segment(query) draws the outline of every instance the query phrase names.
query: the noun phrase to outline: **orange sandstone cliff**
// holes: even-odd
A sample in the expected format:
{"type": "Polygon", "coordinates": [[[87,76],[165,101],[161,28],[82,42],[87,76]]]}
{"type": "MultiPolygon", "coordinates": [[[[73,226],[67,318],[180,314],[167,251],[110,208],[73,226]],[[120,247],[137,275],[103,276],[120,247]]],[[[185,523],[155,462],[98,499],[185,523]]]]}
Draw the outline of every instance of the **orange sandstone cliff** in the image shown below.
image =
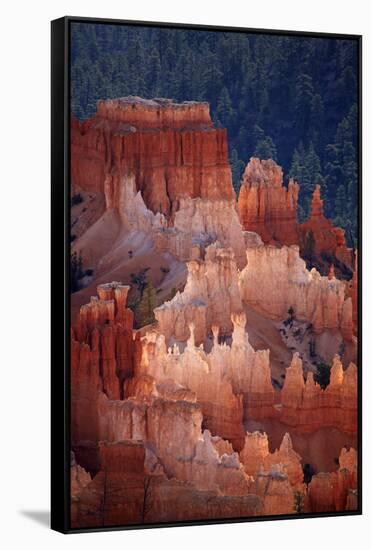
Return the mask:
{"type": "MultiPolygon", "coordinates": [[[[83,189],[104,193],[106,175],[134,174],[137,188],[141,191],[145,204],[154,212],[161,212],[168,216],[174,214],[178,208],[180,199],[187,197],[199,197],[213,199],[230,199],[234,198],[228,154],[226,129],[214,129],[211,119],[207,103],[188,102],[178,103],[165,99],[146,100],[132,96],[124,98],[98,102],[96,116],[84,122],[73,121],[71,139],[71,165],[72,185],[75,190],[83,189]]],[[[115,194],[113,188],[107,194],[112,196],[115,194]]],[[[114,186],[117,179],[113,179],[110,185],[114,186]]]]}
{"type": "Polygon", "coordinates": [[[129,287],[118,283],[111,283],[98,286],[98,297],[92,297],[90,303],[81,307],[76,326],[72,331],[71,354],[71,389],[72,441],[89,440],[98,441],[98,392],[102,391],[111,399],[121,399],[124,379],[132,375],[136,344],[133,339],[133,312],[125,307],[129,287]]]}
{"type": "Polygon", "coordinates": [[[299,185],[291,179],[286,189],[283,184],[283,170],[272,160],[261,160],[257,158],[251,158],[244,171],[238,202],[238,207],[241,221],[245,230],[253,231],[259,234],[265,243],[280,244],[298,244],[297,216],[297,206],[299,190],[299,185]]]}
{"type": "Polygon", "coordinates": [[[352,249],[347,247],[344,230],[333,225],[332,221],[325,217],[323,203],[320,194],[320,185],[316,186],[312,198],[310,218],[302,224],[297,223],[297,211],[299,192],[299,184],[290,179],[287,188],[283,184],[283,169],[272,160],[261,160],[257,158],[251,158],[245,169],[242,179],[238,202],[238,208],[241,222],[244,229],[258,233],[265,244],[282,245],[300,245],[300,250],[307,260],[321,267],[321,273],[327,272],[329,262],[336,261],[338,274],[349,273],[354,267],[354,255],[352,249]]]}
{"type": "Polygon", "coordinates": [[[347,267],[352,269],[354,265],[354,255],[352,249],[346,247],[345,232],[343,229],[334,226],[331,220],[325,217],[323,203],[320,192],[320,185],[316,185],[312,198],[310,218],[305,222],[299,225],[300,241],[301,248],[303,252],[308,254],[308,239],[312,239],[310,254],[320,259],[328,257],[336,259],[347,267]]]}
{"type": "Polygon", "coordinates": [[[302,362],[298,354],[294,354],[292,362],[286,373],[286,379],[281,394],[282,408],[280,418],[283,423],[294,427],[302,432],[312,432],[326,426],[340,429],[343,433],[357,434],[357,367],[351,362],[345,372],[338,356],[334,356],[329,384],[324,390],[314,382],[313,373],[309,372],[305,382],[303,376],[302,362]]]}

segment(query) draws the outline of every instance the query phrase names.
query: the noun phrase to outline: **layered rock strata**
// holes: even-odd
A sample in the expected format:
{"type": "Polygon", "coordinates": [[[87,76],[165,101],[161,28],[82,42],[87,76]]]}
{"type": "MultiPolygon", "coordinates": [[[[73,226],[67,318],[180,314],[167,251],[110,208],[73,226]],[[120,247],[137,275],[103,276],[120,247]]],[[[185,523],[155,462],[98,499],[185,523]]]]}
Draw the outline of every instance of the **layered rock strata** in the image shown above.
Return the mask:
{"type": "Polygon", "coordinates": [[[155,315],[158,322],[159,332],[164,334],[168,343],[172,337],[176,341],[185,341],[189,336],[188,323],[194,323],[196,344],[203,343],[210,333],[212,324],[219,325],[222,334],[230,334],[232,327],[229,315],[242,311],[244,302],[271,319],[280,320],[286,319],[291,308],[296,319],[312,325],[315,332],[320,333],[326,330],[339,330],[345,340],[353,341],[353,319],[352,298],[348,296],[346,283],[336,278],[323,277],[314,269],[308,272],[304,260],[300,259],[298,247],[252,246],[246,249],[247,265],[239,274],[233,252],[214,244],[206,248],[204,260],[199,259],[188,262],[188,275],[185,290],[155,310],[155,315]]]}
{"type": "Polygon", "coordinates": [[[321,190],[320,185],[316,185],[312,198],[310,218],[305,222],[299,226],[300,242],[302,251],[306,253],[308,238],[309,234],[311,237],[311,246],[310,254],[319,258],[323,255],[332,257],[337,259],[349,268],[353,268],[354,262],[353,249],[346,247],[345,230],[334,226],[331,220],[324,215],[324,206],[321,197],[321,190]]]}
{"type": "Polygon", "coordinates": [[[302,433],[313,432],[322,427],[335,427],[344,433],[351,434],[357,434],[357,368],[352,362],[344,372],[339,356],[335,356],[332,365],[329,384],[324,391],[314,381],[312,371],[308,374],[305,382],[303,376],[302,362],[298,354],[294,354],[291,365],[286,371],[286,378],[281,394],[282,409],[280,415],[280,420],[284,423],[294,427],[302,433]]]}
{"type": "Polygon", "coordinates": [[[342,265],[346,265],[345,270],[354,269],[354,255],[352,249],[347,247],[344,230],[334,226],[331,220],[326,218],[320,193],[320,185],[316,186],[312,197],[310,218],[300,225],[297,221],[297,213],[299,190],[299,184],[290,179],[287,188],[283,185],[283,169],[272,160],[261,160],[257,158],[251,158],[246,167],[242,178],[240,192],[238,200],[238,209],[242,225],[245,230],[257,232],[266,244],[280,245],[300,245],[301,254],[314,261],[324,269],[328,262],[336,259],[339,264],[339,272],[342,273],[342,265]]]}
{"type": "Polygon", "coordinates": [[[219,438],[213,438],[208,430],[201,431],[203,420],[201,405],[196,402],[168,400],[152,396],[146,399],[129,398],[124,401],[110,401],[102,393],[99,404],[100,420],[100,439],[110,442],[125,440],[139,440],[145,443],[146,450],[155,462],[160,464],[168,477],[191,483],[200,490],[217,490],[222,494],[233,496],[241,496],[248,493],[249,481],[238,458],[230,445],[219,438]]]}
{"type": "Polygon", "coordinates": [[[125,307],[129,287],[118,283],[111,283],[98,286],[98,297],[92,297],[89,303],[81,307],[76,325],[72,331],[71,354],[71,396],[72,418],[72,440],[76,443],[81,440],[91,440],[95,442],[98,438],[97,397],[99,391],[103,391],[110,399],[121,399],[124,380],[132,375],[136,344],[133,338],[133,312],[125,307]]]}
{"type": "Polygon", "coordinates": [[[308,488],[308,493],[311,509],[315,513],[322,512],[351,510],[357,510],[357,492],[358,488],[357,475],[357,452],[352,448],[348,450],[343,447],[339,457],[339,469],[335,472],[327,473],[321,472],[313,477],[308,488]]]}
{"type": "Polygon", "coordinates": [[[346,296],[346,283],[335,278],[322,277],[315,269],[308,271],[304,262],[299,255],[299,248],[295,246],[278,248],[271,246],[263,246],[247,249],[247,265],[242,271],[239,277],[239,283],[242,300],[249,304],[258,311],[274,319],[287,319],[288,311],[291,307],[296,319],[307,322],[312,324],[314,330],[318,333],[328,329],[340,329],[344,339],[351,340],[353,332],[352,305],[352,299],[346,296]]]}
{"type": "Polygon", "coordinates": [[[315,474],[307,490],[300,456],[293,448],[291,436],[304,457],[319,431],[336,432],[337,450],[357,433],[357,367],[351,363],[345,371],[338,356],[334,357],[329,384],[324,391],[313,380],[314,365],[306,355],[306,340],[299,348],[306,363],[306,380],[298,353],[286,370],[288,349],[295,339],[280,338],[276,321],[304,323],[310,334],[325,346],[328,338],[336,337],[336,345],[344,346],[343,361],[348,364],[356,330],[357,271],[350,282],[339,281],[336,261],[324,278],[314,269],[309,272],[299,254],[310,239],[315,257],[326,254],[348,266],[352,260],[342,232],[325,219],[319,188],[314,193],[310,220],[301,226],[295,221],[299,188],[292,180],[284,187],[282,171],[273,161],[251,160],[245,170],[237,211],[228,160],[225,130],[213,129],[207,104],[125,98],[99,103],[96,116],[88,122],[72,124],[72,175],[74,192],[82,194],[74,207],[78,220],[73,250],[89,255],[101,281],[120,266],[128,279],[131,265],[141,266],[140,254],[158,254],[177,267],[187,260],[188,276],[184,290],[155,310],[156,323],[134,332],[132,312],[125,307],[129,287],[119,283],[98,285],[97,296],[81,308],[72,330],[71,354],[72,462],[71,466],[72,522],[77,527],[285,514],[307,511],[351,510],[357,507],[357,459],[355,450],[341,450],[338,471],[315,474]],[[270,449],[266,433],[244,431],[247,421],[251,430],[266,429],[278,447],[270,449]],[[282,391],[276,379],[277,369],[284,383],[282,391]],[[246,328],[246,315],[250,315],[249,324],[252,346],[246,328]],[[85,201],[95,212],[84,214],[85,201]],[[279,430],[283,441],[278,445],[275,430],[279,430]]]}
{"type": "Polygon", "coordinates": [[[230,334],[232,329],[231,313],[242,311],[242,305],[238,283],[237,267],[232,249],[223,249],[216,245],[210,245],[206,250],[204,260],[194,260],[187,263],[188,273],[187,282],[183,292],[179,293],[170,301],[155,309],[155,316],[158,323],[158,331],[165,336],[168,343],[173,337],[175,341],[185,341],[190,337],[189,324],[193,323],[196,344],[202,344],[210,332],[213,324],[217,325],[223,334],[230,334]]]}
{"type": "Polygon", "coordinates": [[[164,99],[145,100],[137,97],[128,97],[98,102],[96,115],[91,119],[84,122],[73,121],[71,131],[71,168],[73,188],[104,192],[106,174],[134,174],[137,190],[141,192],[145,203],[150,210],[163,213],[167,216],[173,215],[178,208],[180,198],[234,199],[234,194],[228,157],[227,137],[225,129],[215,129],[211,121],[208,103],[187,102],[179,103],[164,99]]]}
{"type": "Polygon", "coordinates": [[[154,236],[155,245],[158,250],[171,252],[176,257],[184,261],[201,258],[199,251],[203,252],[208,245],[217,241],[223,248],[232,248],[239,268],[245,267],[246,261],[245,249],[247,243],[253,246],[254,235],[257,244],[262,244],[257,234],[247,234],[242,229],[235,206],[234,201],[201,199],[180,199],[179,209],[175,215],[173,225],[163,224],[161,228],[155,231],[154,236]]]}
{"type": "Polygon", "coordinates": [[[283,184],[283,170],[272,160],[261,160],[257,158],[251,158],[245,169],[242,179],[238,202],[238,207],[241,221],[244,229],[258,233],[266,244],[285,244],[289,245],[298,244],[297,209],[299,185],[290,179],[287,189],[283,184]]]}
{"type": "Polygon", "coordinates": [[[223,519],[228,518],[260,516],[264,514],[264,499],[254,494],[248,494],[241,496],[222,495],[217,490],[209,491],[199,490],[191,484],[175,479],[169,479],[162,475],[150,475],[146,473],[138,474],[122,470],[118,472],[102,472],[96,476],[89,486],[85,488],[79,500],[73,520],[73,527],[99,527],[113,525],[121,525],[151,523],[160,523],[223,519]]]}
{"type": "Polygon", "coordinates": [[[267,434],[256,431],[252,433],[246,432],[244,449],[240,452],[240,459],[244,466],[245,472],[255,478],[262,471],[269,471],[276,465],[280,464],[282,473],[286,474],[289,481],[292,486],[301,488],[303,483],[303,472],[300,455],[294,451],[289,433],[284,434],[280,447],[272,453],[269,452],[269,444],[267,434]]]}
{"type": "Polygon", "coordinates": [[[185,390],[190,390],[202,407],[203,425],[213,433],[231,441],[237,450],[243,446],[244,434],[242,424],[243,418],[258,419],[276,416],[274,405],[274,390],[272,385],[268,350],[254,350],[249,342],[248,335],[245,330],[246,318],[243,314],[232,314],[231,319],[233,326],[231,345],[219,342],[219,328],[213,325],[213,346],[207,354],[202,346],[195,346],[194,327],[190,324],[190,336],[183,351],[175,344],[167,349],[163,335],[155,333],[147,333],[142,342],[142,357],[140,365],[136,367],[135,378],[125,384],[126,393],[138,396],[149,395],[158,395],[165,385],[169,388],[169,381],[174,381],[179,385],[176,389],[178,396],[182,390],[183,399],[192,399],[189,395],[185,396],[185,390]]]}

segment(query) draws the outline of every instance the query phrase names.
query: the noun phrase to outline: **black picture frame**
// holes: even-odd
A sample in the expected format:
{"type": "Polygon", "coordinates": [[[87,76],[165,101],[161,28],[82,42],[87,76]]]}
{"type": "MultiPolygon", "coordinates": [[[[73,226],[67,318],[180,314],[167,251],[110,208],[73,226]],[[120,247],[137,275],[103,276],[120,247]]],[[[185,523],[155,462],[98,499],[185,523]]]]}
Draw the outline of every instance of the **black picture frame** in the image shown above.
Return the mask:
{"type": "Polygon", "coordinates": [[[232,523],[358,515],[362,514],[362,336],[358,343],[358,510],[318,513],[302,513],[298,516],[286,515],[189,521],[171,523],[123,525],[95,528],[72,529],[70,525],[70,345],[70,275],[69,271],[70,245],[70,106],[70,27],[72,22],[100,24],[139,26],[219,32],[232,32],[286,36],[336,38],[356,41],[358,50],[358,241],[358,289],[358,334],[362,335],[362,113],[362,35],[283,30],[255,29],[239,27],[216,26],[161,22],[153,22],[67,16],[51,21],[51,528],[62,533],[72,533],[199,525],[232,523]]]}

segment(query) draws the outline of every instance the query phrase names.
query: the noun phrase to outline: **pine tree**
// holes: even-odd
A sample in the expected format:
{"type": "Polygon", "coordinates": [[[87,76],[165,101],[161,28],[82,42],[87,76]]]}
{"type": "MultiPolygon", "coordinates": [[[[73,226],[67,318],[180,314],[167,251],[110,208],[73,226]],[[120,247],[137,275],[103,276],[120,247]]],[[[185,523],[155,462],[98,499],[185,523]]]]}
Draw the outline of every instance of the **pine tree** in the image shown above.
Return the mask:
{"type": "Polygon", "coordinates": [[[312,96],[310,107],[309,136],[312,142],[316,147],[320,147],[323,139],[322,134],[323,129],[324,113],[324,107],[321,95],[318,93],[312,96]]]}
{"type": "Polygon", "coordinates": [[[347,208],[346,190],[342,183],[338,188],[336,193],[335,206],[335,216],[336,214],[335,222],[341,226],[343,226],[345,221],[344,218],[344,214],[347,208]]]}
{"type": "Polygon", "coordinates": [[[227,126],[231,124],[233,125],[234,119],[234,112],[232,104],[228,90],[226,87],[223,87],[220,96],[218,100],[216,112],[218,118],[223,124],[227,126]]]}
{"type": "Polygon", "coordinates": [[[143,292],[142,298],[140,302],[139,307],[140,320],[141,326],[144,326],[153,323],[155,320],[154,312],[155,304],[156,291],[151,281],[149,281],[143,292]]]}
{"type": "Polygon", "coordinates": [[[314,235],[312,230],[309,230],[305,235],[304,249],[303,254],[304,258],[310,263],[312,262],[315,254],[315,240],[314,235]]]}
{"type": "Polygon", "coordinates": [[[79,253],[75,252],[71,255],[70,266],[70,279],[71,291],[72,293],[78,291],[80,288],[80,281],[84,275],[83,268],[83,260],[81,250],[79,253]]]}
{"type": "Polygon", "coordinates": [[[229,161],[231,166],[233,186],[237,194],[238,194],[240,187],[241,183],[241,179],[245,166],[244,162],[238,158],[238,154],[236,149],[232,149],[229,161]]]}
{"type": "MultiPolygon", "coordinates": [[[[310,186],[308,190],[311,194],[314,189],[314,184],[323,184],[323,178],[321,172],[321,165],[320,160],[315,150],[312,142],[310,142],[305,158],[305,166],[310,186]]],[[[325,190],[323,187],[321,190],[321,196],[325,198],[325,190]]]]}
{"type": "Polygon", "coordinates": [[[271,137],[267,136],[266,137],[258,141],[254,152],[254,156],[263,159],[270,159],[277,160],[277,151],[275,146],[271,137]]]}
{"type": "Polygon", "coordinates": [[[297,76],[295,88],[294,110],[295,124],[295,132],[298,138],[304,142],[307,146],[307,141],[308,129],[310,126],[311,106],[314,92],[311,75],[301,73],[297,76]]]}

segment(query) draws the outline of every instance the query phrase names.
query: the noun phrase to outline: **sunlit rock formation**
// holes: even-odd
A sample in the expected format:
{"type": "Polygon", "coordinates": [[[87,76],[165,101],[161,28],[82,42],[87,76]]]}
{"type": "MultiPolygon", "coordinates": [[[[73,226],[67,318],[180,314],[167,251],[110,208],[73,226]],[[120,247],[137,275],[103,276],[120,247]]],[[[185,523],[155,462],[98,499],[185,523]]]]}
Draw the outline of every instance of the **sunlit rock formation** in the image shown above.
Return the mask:
{"type": "Polygon", "coordinates": [[[290,179],[286,188],[284,185],[282,168],[272,160],[261,160],[257,158],[251,158],[246,167],[242,178],[240,192],[238,200],[238,209],[242,225],[245,230],[254,231],[260,235],[265,244],[271,244],[276,246],[287,245],[300,245],[301,254],[311,263],[319,266],[323,274],[331,263],[336,261],[338,274],[349,276],[354,267],[354,255],[352,249],[347,247],[344,230],[333,225],[332,221],[325,216],[320,191],[320,185],[316,186],[312,198],[310,218],[300,225],[297,220],[297,212],[299,192],[299,184],[290,179]]]}
{"type": "Polygon", "coordinates": [[[76,193],[72,223],[75,233],[71,251],[84,254],[97,277],[97,296],[92,281],[76,293],[79,309],[71,326],[71,433],[74,456],[71,464],[72,522],[79,527],[357,509],[357,457],[354,449],[346,450],[357,441],[357,368],[351,361],[354,360],[357,334],[357,265],[345,243],[344,233],[325,218],[319,187],[314,193],[310,220],[299,226],[296,219],[299,185],[291,180],[286,188],[281,170],[273,161],[249,160],[237,205],[233,192],[225,131],[212,127],[208,104],[131,98],[99,102],[97,115],[84,123],[72,122],[72,191],[76,193]],[[156,291],[155,323],[152,318],[133,330],[133,312],[126,308],[129,286],[121,283],[98,284],[118,279],[127,282],[143,268],[151,271],[151,281],[156,291]],[[323,348],[329,348],[326,361],[332,358],[330,382],[324,390],[313,381],[323,348]],[[327,267],[309,270],[301,256],[309,245],[314,265],[325,254],[327,267]],[[319,441],[329,437],[329,446],[321,450],[326,471],[311,462],[319,441]],[[348,281],[340,280],[339,264],[346,266],[348,281]],[[334,459],[342,446],[337,471],[334,459]],[[152,282],[152,274],[157,270],[163,274],[152,282]]]}
{"type": "Polygon", "coordinates": [[[142,231],[148,233],[166,224],[165,217],[159,213],[154,213],[146,206],[141,193],[136,188],[136,180],[134,174],[109,174],[105,177],[104,184],[104,191],[107,209],[115,209],[119,216],[123,227],[128,231],[142,231]]]}
{"type": "Polygon", "coordinates": [[[275,319],[283,319],[287,318],[288,311],[291,307],[296,318],[312,324],[315,331],[320,332],[327,329],[340,329],[344,338],[352,340],[352,301],[350,297],[346,298],[346,283],[335,278],[322,277],[315,269],[308,271],[304,262],[299,255],[299,250],[297,246],[279,248],[271,246],[262,246],[247,249],[247,265],[242,271],[239,277],[239,283],[242,300],[269,317],[275,319]]]}
{"type": "MultiPolygon", "coordinates": [[[[245,247],[247,238],[252,242],[252,237],[242,230],[235,204],[233,200],[190,198],[183,198],[179,200],[178,209],[174,215],[174,219],[170,221],[161,213],[154,214],[144,203],[141,192],[136,190],[135,175],[118,175],[106,175],[104,187],[107,209],[113,209],[118,213],[123,228],[128,232],[144,232],[152,239],[156,248],[160,252],[169,252],[178,259],[185,261],[200,257],[200,253],[211,243],[216,242],[225,247],[232,247],[239,267],[243,267],[246,263],[245,247]]],[[[258,235],[256,243],[260,243],[258,235]]]]}
{"type": "Polygon", "coordinates": [[[254,478],[263,471],[269,472],[276,465],[281,465],[281,470],[288,478],[291,485],[295,487],[301,487],[303,482],[303,473],[301,461],[301,457],[294,451],[289,433],[286,433],[282,440],[280,447],[272,453],[269,452],[268,437],[266,433],[256,432],[250,433],[246,433],[244,449],[240,452],[240,458],[246,473],[254,478]]]}
{"type": "Polygon", "coordinates": [[[120,399],[122,395],[122,385],[124,380],[132,374],[136,343],[133,339],[133,312],[125,307],[129,287],[118,283],[111,283],[98,286],[98,297],[92,297],[90,303],[81,307],[76,326],[72,331],[71,354],[71,395],[72,417],[72,440],[76,442],[80,440],[97,440],[97,401],[98,391],[102,391],[111,399],[120,399]]]}
{"type": "Polygon", "coordinates": [[[353,253],[352,249],[347,247],[345,237],[345,230],[334,226],[331,220],[326,217],[324,213],[323,201],[320,194],[321,190],[320,185],[316,185],[312,198],[311,207],[310,218],[299,226],[300,242],[302,251],[315,257],[321,258],[322,254],[335,258],[351,269],[354,263],[353,253]]]}
{"type": "MultiPolygon", "coordinates": [[[[221,485],[214,484],[213,490],[198,489],[194,484],[174,478],[168,478],[162,471],[148,472],[147,459],[143,452],[142,442],[122,441],[117,443],[102,443],[100,447],[102,458],[102,469],[81,492],[75,506],[72,521],[74,527],[79,527],[160,522],[223,518],[228,517],[258,516],[264,513],[263,499],[254,494],[249,494],[243,488],[242,480],[246,481],[246,475],[225,456],[223,466],[220,460],[214,468],[210,463],[210,475],[214,482],[219,482],[221,485]],[[228,487],[233,487],[233,480],[235,473],[241,477],[235,479],[235,491],[246,493],[237,495],[223,494],[220,490],[224,479],[228,481],[228,487]]],[[[197,468],[206,471],[207,467],[204,456],[199,455],[197,459],[197,468]]],[[[198,477],[197,482],[201,482],[202,477],[208,482],[208,476],[198,477]]],[[[236,460],[232,457],[232,462],[236,460]]]]}
{"type": "Polygon", "coordinates": [[[298,243],[297,214],[297,206],[299,190],[299,185],[291,179],[287,189],[283,184],[283,169],[272,160],[261,160],[257,158],[251,158],[244,171],[238,201],[238,207],[241,221],[244,229],[258,233],[265,243],[290,245],[298,243]]]}
{"type": "Polygon", "coordinates": [[[349,510],[357,510],[357,452],[352,448],[348,450],[343,447],[339,457],[339,469],[335,472],[327,473],[321,472],[313,477],[308,488],[308,494],[312,512],[323,512],[349,510]]]}
{"type": "MultiPolygon", "coordinates": [[[[142,361],[136,375],[149,375],[158,382],[165,384],[169,380],[173,380],[182,387],[187,389],[194,393],[203,413],[203,425],[209,429],[214,435],[218,435],[232,442],[238,449],[241,445],[244,435],[242,422],[243,418],[243,404],[242,395],[233,392],[231,380],[221,362],[213,361],[212,357],[204,352],[202,348],[195,348],[193,336],[193,328],[191,324],[191,335],[183,352],[181,354],[176,344],[167,351],[163,336],[148,335],[143,343],[142,361]]],[[[127,384],[127,392],[132,385],[127,384]]],[[[158,392],[158,383],[155,391],[158,392]]]]}
{"type": "Polygon", "coordinates": [[[296,352],[290,366],[286,371],[286,379],[281,393],[282,409],[280,417],[281,421],[288,425],[293,426],[303,432],[312,432],[324,426],[337,428],[345,433],[356,434],[357,430],[357,368],[352,362],[344,372],[339,356],[335,356],[332,365],[329,385],[323,390],[314,381],[312,372],[308,373],[306,383],[303,377],[302,361],[296,352]]]}
{"type": "MultiPolygon", "coordinates": [[[[167,99],[147,100],[132,96],[124,98],[98,102],[96,116],[84,122],[74,121],[71,128],[72,182],[73,188],[104,192],[106,174],[134,174],[137,190],[141,192],[145,203],[150,210],[163,213],[168,216],[173,215],[178,208],[180,199],[187,197],[199,197],[211,199],[234,199],[234,194],[228,157],[227,137],[225,129],[215,129],[211,120],[207,103],[188,102],[176,103],[167,99]]],[[[119,182],[119,178],[113,180],[112,184],[119,182]]]]}
{"type": "MultiPolygon", "coordinates": [[[[166,400],[154,397],[143,400],[132,398],[121,401],[110,401],[102,394],[100,398],[100,439],[112,442],[124,440],[143,440],[146,448],[162,466],[167,477],[189,482],[201,490],[218,490],[221,494],[236,496],[248,493],[249,481],[238,458],[229,443],[219,438],[213,438],[208,430],[200,431],[203,422],[202,403],[178,400],[166,400]]],[[[222,408],[218,411],[223,414],[222,408]]]]}
{"type": "Polygon", "coordinates": [[[356,367],[351,364],[344,373],[338,357],[334,359],[329,386],[324,391],[314,384],[311,372],[305,383],[300,359],[296,354],[287,372],[279,409],[274,407],[274,391],[271,383],[268,351],[253,351],[245,329],[246,317],[244,313],[231,313],[233,329],[230,344],[221,342],[218,327],[212,326],[212,346],[208,352],[196,344],[193,324],[189,325],[189,336],[185,347],[175,344],[167,348],[164,335],[149,330],[132,351],[134,360],[118,399],[105,389],[103,373],[98,369],[105,347],[97,347],[103,326],[131,325],[125,309],[127,288],[115,283],[98,288],[99,298],[82,310],[75,332],[75,373],[72,404],[79,409],[81,420],[72,428],[76,440],[89,439],[98,446],[97,473],[92,481],[88,473],[74,462],[71,473],[75,489],[72,519],[75,525],[100,525],[104,522],[140,523],[161,518],[182,518],[176,497],[194,507],[190,518],[208,518],[211,510],[221,517],[245,515],[247,509],[251,515],[291,514],[306,511],[355,509],[357,502],[357,477],[354,451],[341,451],[338,472],[320,473],[312,478],[308,494],[303,479],[301,457],[293,449],[290,434],[286,433],[278,449],[270,453],[267,435],[257,432],[244,434],[242,417],[262,419],[274,417],[304,434],[325,426],[335,427],[346,433],[355,433],[356,409],[356,367]],[[125,513],[119,503],[125,503],[125,513]]]}
{"type": "Polygon", "coordinates": [[[252,488],[253,493],[254,493],[262,498],[264,503],[264,515],[269,515],[292,514],[295,512],[295,505],[294,492],[291,486],[287,475],[282,472],[280,466],[268,472],[260,472],[256,477],[255,482],[252,488]]]}
{"type": "Polygon", "coordinates": [[[167,250],[177,257],[184,260],[192,259],[192,246],[204,249],[210,244],[217,241],[222,247],[231,248],[234,252],[237,264],[241,268],[246,264],[245,245],[245,236],[240,223],[234,201],[201,199],[200,198],[192,199],[180,199],[179,208],[175,215],[173,224],[169,227],[163,227],[154,234],[155,242],[158,250],[167,250]]]}
{"type": "Polygon", "coordinates": [[[221,248],[217,245],[210,245],[206,250],[204,260],[195,260],[188,262],[188,276],[186,285],[183,292],[178,294],[170,301],[155,309],[155,315],[158,322],[158,331],[165,336],[167,343],[172,337],[179,341],[186,341],[189,336],[189,324],[194,323],[194,336],[197,344],[203,343],[214,324],[218,326],[221,333],[230,334],[232,329],[231,313],[242,311],[242,305],[238,283],[237,267],[232,249],[221,248]]]}
{"type": "Polygon", "coordinates": [[[243,314],[232,314],[233,331],[230,345],[219,342],[219,328],[213,325],[213,346],[207,354],[201,346],[195,346],[194,327],[190,323],[190,336],[182,352],[176,343],[167,349],[163,335],[155,333],[147,333],[142,342],[142,357],[140,365],[135,368],[135,379],[127,381],[125,388],[127,395],[151,395],[158,395],[160,390],[159,383],[169,386],[169,381],[173,380],[180,385],[178,392],[185,388],[193,392],[201,406],[205,425],[215,435],[219,435],[232,442],[236,450],[243,446],[244,434],[242,424],[242,418],[267,418],[277,415],[274,406],[274,391],[272,385],[268,350],[254,351],[249,342],[248,335],[245,331],[246,318],[243,314]],[[154,382],[148,384],[148,378],[154,382]],[[142,391],[138,394],[138,386],[142,391]]]}

